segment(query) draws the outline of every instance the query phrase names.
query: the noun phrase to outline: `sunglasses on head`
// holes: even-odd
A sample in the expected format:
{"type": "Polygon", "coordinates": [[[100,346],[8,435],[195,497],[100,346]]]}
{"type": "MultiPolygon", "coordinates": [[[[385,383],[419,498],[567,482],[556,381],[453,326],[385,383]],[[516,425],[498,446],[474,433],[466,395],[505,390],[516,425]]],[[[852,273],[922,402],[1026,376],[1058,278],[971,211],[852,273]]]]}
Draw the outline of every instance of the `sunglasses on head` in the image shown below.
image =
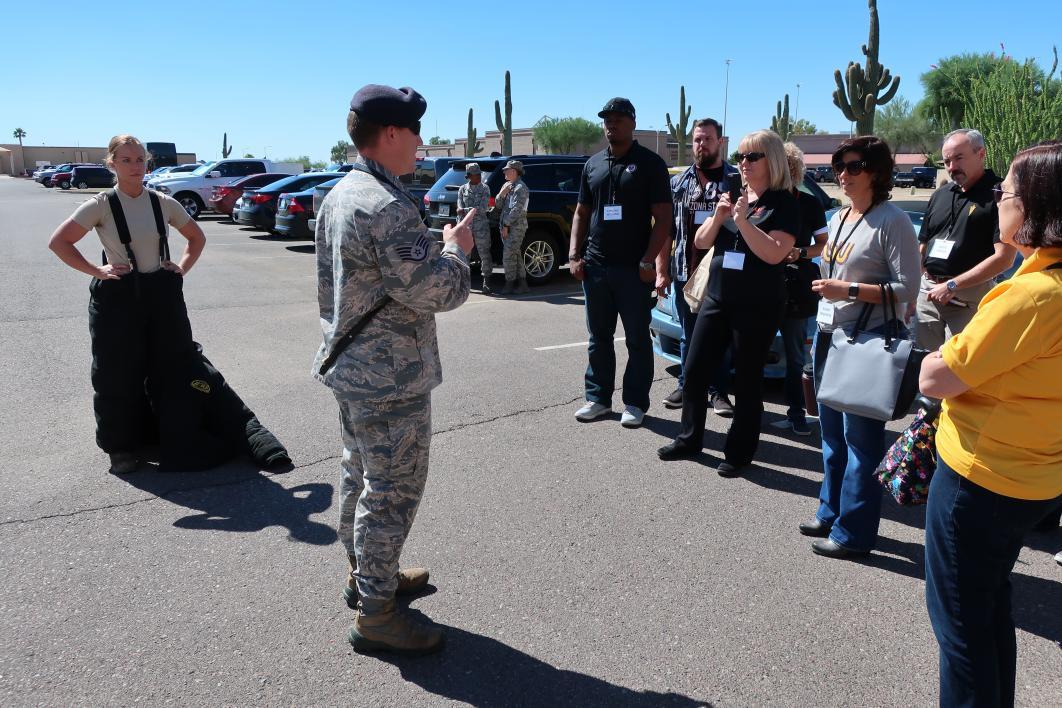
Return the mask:
{"type": "Polygon", "coordinates": [[[992,190],[994,203],[998,204],[1004,200],[1004,195],[1009,195],[1013,197],[1019,196],[1014,192],[1007,191],[1002,188],[1001,184],[997,184],[992,190]]]}
{"type": "Polygon", "coordinates": [[[767,156],[762,152],[753,152],[745,153],[737,152],[734,156],[736,162],[740,163],[741,161],[746,160],[751,163],[757,162],[767,156]]]}
{"type": "Polygon", "coordinates": [[[852,160],[854,161],[843,162],[839,161],[832,164],[832,167],[836,175],[840,175],[842,172],[846,172],[850,176],[859,176],[868,165],[864,160],[852,160]]]}

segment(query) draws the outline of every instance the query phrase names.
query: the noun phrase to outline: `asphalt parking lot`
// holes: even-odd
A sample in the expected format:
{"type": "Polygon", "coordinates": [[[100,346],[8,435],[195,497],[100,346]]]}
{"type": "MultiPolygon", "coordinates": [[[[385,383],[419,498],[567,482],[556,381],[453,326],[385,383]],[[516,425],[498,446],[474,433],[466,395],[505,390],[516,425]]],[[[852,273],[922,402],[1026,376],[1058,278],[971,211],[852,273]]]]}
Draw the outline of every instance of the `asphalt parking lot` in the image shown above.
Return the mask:
{"type": "MultiPolygon", "coordinates": [[[[333,530],[340,447],[336,402],[308,373],[319,340],[312,243],[282,240],[204,216],[208,247],[184,286],[194,333],[213,363],[293,455],[295,470],[271,476],[240,460],[208,473],[166,476],[148,469],[126,478],[113,477],[94,441],[86,309],[88,278],[65,267],[45,248],[49,234],[87,195],[44,189],[29,181],[0,177],[0,350],[2,354],[0,447],[5,453],[0,519],[0,701],[4,706],[72,704],[472,706],[747,706],[752,705],[923,706],[936,705],[936,647],[924,608],[923,509],[903,509],[886,499],[878,551],[861,563],[815,557],[795,526],[814,512],[821,474],[817,434],[803,440],[765,424],[758,463],[745,477],[726,481],[714,473],[726,421],[711,417],[704,462],[659,463],[654,451],[676,432],[679,413],[656,404],[674,387],[673,374],[658,359],[652,407],[642,430],[624,430],[615,418],[586,425],[573,421],[586,363],[582,295],[568,274],[527,296],[506,300],[474,294],[462,308],[438,317],[445,383],[435,392],[431,474],[404,561],[432,568],[433,588],[411,605],[450,629],[445,652],[422,659],[374,659],[353,654],[344,637],[353,615],[340,598],[346,558],[333,530]]],[[[1062,569],[1052,560],[1062,537],[1037,534],[1022,552],[1013,576],[1019,655],[1017,697],[1019,705],[1057,705],[1062,694],[1062,569]]],[[[780,385],[770,384],[767,423],[784,418],[780,385]]],[[[89,233],[82,251],[98,260],[98,241],[89,233]]]]}

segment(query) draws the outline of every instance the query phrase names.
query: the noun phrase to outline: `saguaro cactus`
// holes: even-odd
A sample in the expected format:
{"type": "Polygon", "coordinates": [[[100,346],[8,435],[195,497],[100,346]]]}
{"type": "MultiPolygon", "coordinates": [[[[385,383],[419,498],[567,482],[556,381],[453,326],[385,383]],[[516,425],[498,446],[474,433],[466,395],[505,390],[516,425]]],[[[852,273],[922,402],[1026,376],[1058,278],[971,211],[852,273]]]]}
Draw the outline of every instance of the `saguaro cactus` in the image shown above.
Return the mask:
{"type": "Polygon", "coordinates": [[[222,158],[228,158],[231,153],[233,148],[227,144],[227,133],[223,133],[223,141],[222,158]]]}
{"type": "Polygon", "coordinates": [[[680,86],[680,103],[679,120],[677,125],[673,125],[670,113],[666,113],[666,123],[671,136],[677,142],[677,165],[686,165],[686,150],[688,131],[688,122],[692,112],[691,106],[687,105],[684,90],[684,86],[680,86]]]}
{"type": "Polygon", "coordinates": [[[473,124],[473,110],[471,107],[468,112],[467,137],[465,149],[465,156],[470,158],[474,157],[482,147],[482,143],[477,141],[477,131],[473,124]]]}
{"type": "Polygon", "coordinates": [[[844,79],[838,69],[833,73],[838,88],[833,94],[833,101],[849,121],[856,122],[856,130],[859,135],[870,135],[873,131],[876,106],[889,102],[896,94],[900,81],[900,76],[892,77],[890,71],[882,66],[878,60],[879,38],[879,26],[876,0],[868,0],[870,19],[868,43],[862,46],[862,52],[867,58],[865,71],[858,63],[849,62],[844,79]]]}
{"type": "Polygon", "coordinates": [[[499,101],[495,100],[495,112],[496,122],[498,129],[502,134],[502,153],[506,155],[512,155],[512,109],[511,92],[510,73],[507,69],[505,73],[505,88],[504,92],[505,108],[505,117],[503,122],[501,108],[499,101]]]}
{"type": "Polygon", "coordinates": [[[789,109],[789,94],[784,94],[784,101],[778,101],[775,115],[772,119],[771,126],[771,130],[778,134],[784,141],[789,139],[792,131],[792,124],[790,120],[789,109]]]}

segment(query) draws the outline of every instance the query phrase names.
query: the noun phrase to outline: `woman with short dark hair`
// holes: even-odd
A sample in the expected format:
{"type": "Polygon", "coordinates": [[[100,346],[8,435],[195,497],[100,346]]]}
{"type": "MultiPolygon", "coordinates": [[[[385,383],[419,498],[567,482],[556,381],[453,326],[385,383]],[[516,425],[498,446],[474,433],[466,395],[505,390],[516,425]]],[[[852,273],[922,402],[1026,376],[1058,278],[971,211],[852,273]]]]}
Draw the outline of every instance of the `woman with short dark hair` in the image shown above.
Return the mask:
{"type": "MultiPolygon", "coordinates": [[[[822,278],[813,282],[813,290],[822,297],[816,319],[818,327],[814,351],[815,380],[820,384],[834,329],[854,327],[866,307],[873,307],[864,331],[883,332],[887,329],[906,339],[909,333],[903,323],[892,319],[893,308],[882,303],[881,284],[890,284],[896,299],[895,312],[904,313],[906,304],[917,297],[920,268],[917,239],[909,216],[888,201],[892,184],[893,157],[887,144],[875,136],[864,136],[844,141],[832,156],[833,169],[850,206],[840,209],[830,220],[828,240],[821,261],[822,278]]],[[[816,517],[799,525],[801,534],[819,537],[811,546],[816,554],[837,558],[866,555],[875,545],[878,531],[882,491],[874,473],[885,452],[885,422],[836,410],[819,402],[824,472],[816,517]]]]}
{"type": "Polygon", "coordinates": [[[1025,533],[1062,505],[1062,370],[1062,142],[1054,141],[1019,152],[1005,180],[995,189],[1001,241],[1016,246],[1026,259],[1015,275],[986,294],[968,327],[923,361],[919,387],[927,395],[944,399],[936,437],[938,465],[930,487],[926,518],[926,599],[929,617],[939,644],[940,705],[1014,705],[1016,662],[1015,630],[1011,611],[1009,575],[1021,549],[1025,533]]]}

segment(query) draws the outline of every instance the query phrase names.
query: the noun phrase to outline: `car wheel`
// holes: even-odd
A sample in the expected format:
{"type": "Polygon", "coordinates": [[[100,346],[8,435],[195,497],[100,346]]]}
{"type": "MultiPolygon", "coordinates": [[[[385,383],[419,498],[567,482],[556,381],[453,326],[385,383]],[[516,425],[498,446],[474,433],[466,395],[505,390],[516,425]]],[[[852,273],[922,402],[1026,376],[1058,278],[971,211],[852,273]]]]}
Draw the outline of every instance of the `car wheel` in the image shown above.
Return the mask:
{"type": "Polygon", "coordinates": [[[197,195],[190,193],[183,193],[177,195],[176,199],[192,219],[198,219],[201,213],[203,207],[197,195]]]}
{"type": "Polygon", "coordinates": [[[546,231],[539,229],[528,230],[524,238],[523,251],[524,264],[528,280],[535,284],[545,283],[553,277],[559,267],[556,244],[553,237],[546,231]]]}
{"type": "Polygon", "coordinates": [[[71,185],[70,181],[62,181],[59,183],[59,187],[63,190],[69,190],[71,185]]]}
{"type": "Polygon", "coordinates": [[[88,187],[87,183],[83,181],[81,181],[76,185],[78,189],[87,189],[88,187]]]}

